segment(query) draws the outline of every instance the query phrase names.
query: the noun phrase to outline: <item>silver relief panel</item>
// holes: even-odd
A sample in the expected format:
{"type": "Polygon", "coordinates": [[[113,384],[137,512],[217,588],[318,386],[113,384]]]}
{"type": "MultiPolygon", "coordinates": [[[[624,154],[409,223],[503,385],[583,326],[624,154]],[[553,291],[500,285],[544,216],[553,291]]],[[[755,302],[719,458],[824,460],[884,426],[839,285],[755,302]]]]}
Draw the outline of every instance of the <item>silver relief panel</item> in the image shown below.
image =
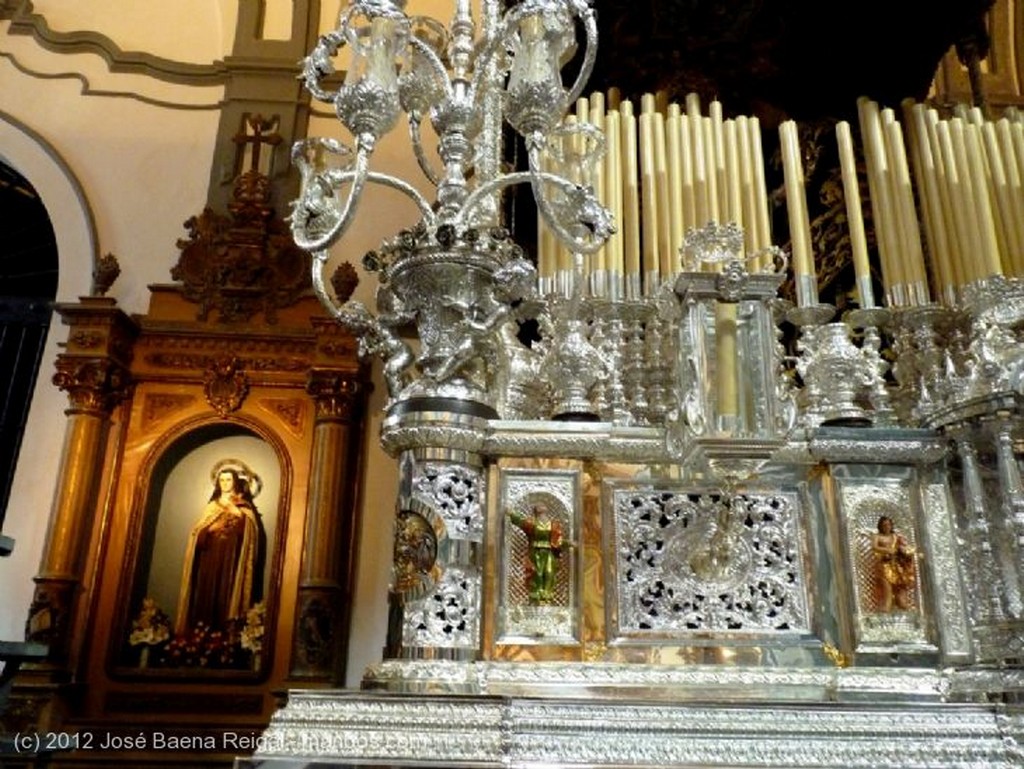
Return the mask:
{"type": "Polygon", "coordinates": [[[661,639],[671,637],[694,641],[712,631],[741,639],[810,634],[810,628],[800,507],[796,492],[741,492],[728,499],[715,490],[612,489],[611,535],[615,556],[610,560],[610,626],[614,637],[661,639]]]}
{"type": "Polygon", "coordinates": [[[860,478],[837,478],[837,491],[853,594],[856,641],[860,651],[918,648],[922,650],[931,649],[924,618],[920,568],[923,555],[919,547],[911,479],[860,478]]]}
{"type": "Polygon", "coordinates": [[[580,561],[577,555],[580,536],[579,475],[576,471],[563,471],[510,469],[502,471],[499,505],[500,598],[498,610],[497,643],[579,643],[578,619],[580,576],[578,572],[580,561]],[[557,533],[550,590],[538,596],[529,517],[536,507],[543,507],[557,533]]]}
{"type": "Polygon", "coordinates": [[[956,537],[953,517],[946,485],[932,483],[923,488],[923,514],[925,523],[923,539],[930,555],[922,564],[928,568],[935,588],[935,609],[943,651],[947,658],[968,658],[971,653],[971,644],[967,608],[959,576],[956,537]]]}

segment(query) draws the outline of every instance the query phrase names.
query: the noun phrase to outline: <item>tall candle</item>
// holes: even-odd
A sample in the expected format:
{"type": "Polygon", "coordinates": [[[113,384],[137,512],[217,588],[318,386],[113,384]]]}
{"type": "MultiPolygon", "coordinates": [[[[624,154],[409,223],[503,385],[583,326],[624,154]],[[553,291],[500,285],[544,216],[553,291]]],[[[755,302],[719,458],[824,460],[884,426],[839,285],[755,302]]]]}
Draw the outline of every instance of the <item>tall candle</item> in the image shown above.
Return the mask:
{"type": "Polygon", "coordinates": [[[715,317],[716,371],[715,378],[718,413],[723,427],[730,431],[734,428],[739,405],[738,390],[737,351],[737,304],[718,302],[715,306],[715,317]]]}
{"type": "Polygon", "coordinates": [[[883,177],[887,185],[889,205],[878,214],[883,217],[891,233],[890,237],[895,250],[889,266],[893,284],[900,292],[904,303],[910,303],[910,285],[914,282],[911,276],[912,266],[907,258],[909,253],[905,219],[906,213],[902,200],[902,191],[896,164],[896,151],[892,145],[892,135],[889,128],[895,122],[894,111],[890,108],[880,110],[880,128],[885,156],[886,172],[883,177]]]}
{"type": "MultiPolygon", "coordinates": [[[[557,274],[556,281],[560,286],[563,292],[568,292],[574,270],[574,258],[569,247],[559,238],[555,239],[557,252],[556,263],[557,274]]],[[[578,149],[578,138],[563,138],[562,156],[572,158],[578,149]]],[[[559,169],[563,173],[568,173],[571,180],[575,182],[581,182],[579,164],[570,163],[568,169],[559,169]]],[[[577,116],[569,114],[565,119],[565,124],[570,128],[580,122],[577,116]]],[[[579,114],[580,102],[585,106],[587,100],[581,99],[577,104],[577,115],[579,114]]]]}
{"type": "Polygon", "coordinates": [[[900,212],[901,237],[903,245],[902,254],[905,266],[903,273],[908,284],[914,292],[912,300],[928,303],[930,298],[921,242],[920,232],[901,127],[897,121],[887,126],[892,150],[893,178],[896,183],[897,201],[900,212]]]}
{"type": "Polygon", "coordinates": [[[886,154],[877,103],[862,96],[857,102],[861,132],[864,144],[864,153],[868,171],[869,193],[884,285],[891,302],[894,298],[893,288],[896,283],[893,264],[898,260],[898,239],[892,226],[893,205],[890,199],[886,154]]]}
{"type": "Polygon", "coordinates": [[[623,174],[622,162],[623,154],[621,128],[621,117],[618,110],[613,110],[606,113],[607,164],[606,186],[609,196],[609,206],[616,223],[616,231],[608,241],[608,268],[613,298],[620,299],[619,293],[624,267],[624,255],[623,242],[624,234],[623,219],[624,215],[623,174]]]}
{"type": "Polygon", "coordinates": [[[638,150],[637,126],[632,103],[627,100],[620,102],[620,119],[622,124],[623,218],[622,226],[623,232],[624,276],[627,299],[640,299],[641,264],[639,193],[638,150]]]}
{"type": "Polygon", "coordinates": [[[953,265],[955,278],[961,287],[974,279],[973,265],[976,248],[971,221],[973,217],[969,215],[970,201],[964,194],[957,154],[952,139],[951,124],[947,121],[930,119],[929,129],[934,131],[941,161],[940,174],[945,181],[950,219],[954,224],[956,232],[957,248],[953,253],[954,258],[953,265]]]}
{"type": "Polygon", "coordinates": [[[683,212],[682,229],[684,235],[691,228],[697,226],[696,205],[696,198],[694,182],[694,162],[692,144],[692,133],[689,126],[689,117],[683,113],[679,119],[680,155],[683,212]]]}
{"type": "Polygon", "coordinates": [[[656,186],[657,201],[659,273],[662,280],[666,279],[673,273],[672,242],[672,214],[670,203],[667,145],[664,115],[660,112],[654,112],[652,123],[654,135],[656,186]]]}
{"type": "MultiPolygon", "coordinates": [[[[591,174],[591,182],[598,200],[607,207],[609,202],[607,191],[605,187],[606,167],[603,159],[599,159],[593,164],[591,174]]],[[[605,104],[603,92],[593,92],[590,97],[588,122],[603,133],[605,120],[605,104]]],[[[604,280],[607,269],[607,244],[600,247],[591,258],[592,269],[597,272],[598,285],[595,292],[598,296],[602,294],[604,288],[599,284],[604,280]]]]}
{"type": "Polygon", "coordinates": [[[714,99],[709,105],[709,116],[710,120],[714,162],[715,189],[717,193],[717,202],[718,220],[724,222],[729,220],[729,214],[728,207],[729,203],[724,126],[722,103],[714,99]]]}
{"type": "Polygon", "coordinates": [[[750,133],[751,149],[751,162],[754,174],[754,178],[756,209],[755,214],[757,237],[755,245],[755,251],[772,246],[771,227],[771,218],[769,212],[760,124],[758,117],[751,117],[748,125],[750,133]]]}
{"type": "MultiPolygon", "coordinates": [[[[537,259],[538,277],[541,282],[542,290],[546,291],[552,286],[548,285],[555,275],[557,254],[557,246],[554,242],[554,237],[546,225],[538,206],[537,215],[537,259]]],[[[541,155],[541,167],[543,171],[549,171],[549,160],[546,152],[541,155]]]]}
{"type": "Polygon", "coordinates": [[[996,130],[995,124],[986,121],[981,127],[985,160],[990,172],[989,180],[997,205],[994,211],[1001,253],[1004,257],[1004,269],[1016,275],[1017,270],[1015,262],[1024,254],[1024,245],[1018,240],[1017,229],[1014,225],[1015,204],[1011,197],[1011,190],[996,130]]]}
{"type": "Polygon", "coordinates": [[[965,126],[965,135],[969,169],[974,190],[974,201],[981,238],[982,249],[980,254],[984,271],[983,277],[1003,274],[995,228],[995,224],[984,176],[984,162],[981,149],[980,128],[976,125],[970,124],[965,126]]]}
{"type": "MultiPolygon", "coordinates": [[[[740,168],[741,205],[742,221],[744,229],[744,247],[748,255],[755,254],[759,248],[757,244],[756,197],[750,146],[749,122],[747,116],[737,116],[736,121],[736,135],[738,146],[738,160],[740,168]]],[[[755,263],[755,269],[760,267],[760,263],[755,263]]]]}
{"type": "Polygon", "coordinates": [[[717,161],[713,122],[710,117],[702,117],[701,123],[704,139],[704,148],[708,209],[708,216],[710,221],[721,222],[721,211],[719,205],[719,201],[717,177],[717,161]]]}
{"type": "Polygon", "coordinates": [[[836,126],[836,131],[848,225],[850,234],[852,258],[861,307],[867,308],[876,307],[875,302],[865,230],[852,136],[849,123],[841,120],[836,126]]]}
{"type": "Polygon", "coordinates": [[[803,306],[817,305],[817,289],[813,258],[810,245],[811,237],[806,204],[802,164],[796,122],[789,120],[779,125],[779,132],[783,164],[787,211],[791,237],[794,274],[797,291],[798,305],[803,306]]]}
{"type": "Polygon", "coordinates": [[[734,120],[726,120],[723,126],[725,157],[725,179],[727,194],[727,215],[723,219],[734,222],[742,228],[746,225],[743,216],[741,174],[739,158],[739,148],[736,129],[736,124],[734,120]]]}
{"type": "Polygon", "coordinates": [[[987,275],[984,268],[983,249],[983,236],[975,200],[977,192],[974,187],[974,180],[970,168],[970,160],[968,154],[964,119],[957,117],[948,120],[949,129],[958,177],[959,206],[962,212],[968,235],[968,247],[964,256],[965,278],[966,282],[973,282],[987,275]]]}
{"type": "Polygon", "coordinates": [[[652,103],[652,110],[641,113],[639,118],[640,132],[640,165],[642,204],[642,270],[644,281],[644,294],[650,293],[653,289],[653,284],[659,280],[659,254],[658,250],[659,220],[657,193],[657,177],[654,144],[654,112],[652,103]]]}
{"type": "Polygon", "coordinates": [[[1010,122],[1010,130],[1012,137],[1012,142],[1014,149],[1014,154],[1018,168],[1022,178],[1024,178],[1024,122],[1010,122]]]}
{"type": "Polygon", "coordinates": [[[1005,164],[1005,168],[1010,200],[1013,206],[1010,221],[1016,231],[1017,242],[1021,244],[1022,250],[1016,254],[1012,260],[1015,277],[1024,277],[1024,181],[1016,159],[1013,144],[1012,127],[1008,119],[1004,117],[997,122],[996,127],[1000,148],[1005,164]]]}
{"type": "Polygon", "coordinates": [[[954,275],[952,269],[947,223],[944,219],[938,187],[938,176],[926,121],[924,106],[911,100],[904,100],[905,115],[909,125],[915,176],[923,206],[925,230],[933,263],[933,270],[937,279],[937,292],[944,301],[954,299],[954,275]]]}
{"type": "Polygon", "coordinates": [[[691,136],[695,201],[696,227],[702,227],[710,220],[710,212],[708,200],[706,157],[704,146],[703,117],[700,111],[700,101],[696,94],[690,93],[686,99],[687,115],[691,136]]]}
{"type": "Polygon", "coordinates": [[[680,271],[680,251],[683,242],[684,224],[684,207],[683,202],[684,182],[683,178],[681,134],[680,130],[681,112],[678,104],[674,103],[669,105],[665,121],[665,127],[668,171],[668,204],[670,231],[668,255],[672,273],[680,271]]]}

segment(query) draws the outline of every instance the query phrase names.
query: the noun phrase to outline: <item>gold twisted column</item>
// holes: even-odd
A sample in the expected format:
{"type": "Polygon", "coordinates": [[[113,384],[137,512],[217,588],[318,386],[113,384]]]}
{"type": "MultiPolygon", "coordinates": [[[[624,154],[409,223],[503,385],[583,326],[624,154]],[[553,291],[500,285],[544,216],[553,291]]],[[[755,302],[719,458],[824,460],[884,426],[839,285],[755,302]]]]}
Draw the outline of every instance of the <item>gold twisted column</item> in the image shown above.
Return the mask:
{"type": "Polygon", "coordinates": [[[341,683],[344,678],[354,561],[356,526],[356,474],[361,421],[367,389],[360,371],[348,372],[313,368],[306,389],[314,399],[316,411],[303,551],[297,600],[296,621],[290,669],[290,677],[341,683]]]}
{"type": "Polygon", "coordinates": [[[102,482],[111,412],[129,391],[130,377],[127,366],[137,327],[111,300],[104,297],[85,297],[78,304],[57,306],[65,324],[71,326],[65,352],[58,356],[53,383],[67,393],[70,405],[66,412],[68,420],[56,483],[51,519],[26,628],[27,640],[47,644],[49,648],[48,663],[55,667],[70,667],[78,588],[82,584],[102,482]]]}

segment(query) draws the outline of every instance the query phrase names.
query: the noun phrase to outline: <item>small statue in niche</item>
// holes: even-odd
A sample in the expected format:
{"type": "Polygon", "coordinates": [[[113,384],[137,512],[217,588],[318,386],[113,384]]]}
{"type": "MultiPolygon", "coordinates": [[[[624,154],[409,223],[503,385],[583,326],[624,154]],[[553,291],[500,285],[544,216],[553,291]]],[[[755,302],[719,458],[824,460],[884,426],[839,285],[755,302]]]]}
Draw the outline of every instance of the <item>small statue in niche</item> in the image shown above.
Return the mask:
{"type": "Polygon", "coordinates": [[[903,536],[895,532],[893,518],[884,515],[878,519],[877,532],[872,536],[871,547],[876,558],[879,595],[877,606],[878,611],[888,613],[896,609],[904,612],[912,607],[912,593],[916,580],[915,552],[903,536]]]}
{"type": "Polygon", "coordinates": [[[201,623],[206,627],[223,630],[230,622],[244,618],[251,605],[262,599],[263,576],[266,554],[266,532],[254,502],[260,484],[257,476],[236,459],[217,462],[212,473],[213,491],[198,520],[190,532],[184,561],[175,630],[181,636],[201,623]]]}
{"type": "Polygon", "coordinates": [[[530,603],[534,605],[549,605],[555,598],[556,583],[558,572],[558,562],[563,546],[563,533],[561,524],[552,517],[547,507],[542,504],[533,504],[527,516],[513,510],[508,513],[511,523],[523,531],[528,541],[530,565],[530,582],[529,595],[530,603]]]}

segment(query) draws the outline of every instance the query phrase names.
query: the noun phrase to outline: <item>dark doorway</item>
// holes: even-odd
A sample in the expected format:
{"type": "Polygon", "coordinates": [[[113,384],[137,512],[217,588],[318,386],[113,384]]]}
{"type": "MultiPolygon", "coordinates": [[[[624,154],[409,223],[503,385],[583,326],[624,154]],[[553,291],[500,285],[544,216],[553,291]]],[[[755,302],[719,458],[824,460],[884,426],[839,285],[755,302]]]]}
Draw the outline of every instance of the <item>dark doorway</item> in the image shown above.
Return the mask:
{"type": "Polygon", "coordinates": [[[49,216],[39,196],[30,183],[13,168],[0,162],[0,260],[0,529],[3,523],[10,498],[11,487],[32,394],[36,382],[56,294],[58,274],[58,259],[55,237],[49,216]]]}

